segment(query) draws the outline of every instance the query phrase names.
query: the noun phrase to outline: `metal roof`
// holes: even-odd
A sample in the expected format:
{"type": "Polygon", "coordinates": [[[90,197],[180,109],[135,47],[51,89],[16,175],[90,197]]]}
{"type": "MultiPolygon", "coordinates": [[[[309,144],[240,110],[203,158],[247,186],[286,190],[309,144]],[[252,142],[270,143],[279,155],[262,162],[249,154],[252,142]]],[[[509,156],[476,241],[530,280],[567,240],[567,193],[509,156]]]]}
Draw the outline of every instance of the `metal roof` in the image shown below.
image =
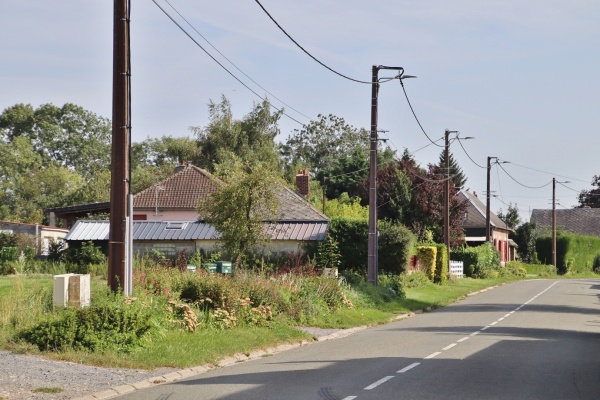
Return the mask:
{"type": "MultiPolygon", "coordinates": [[[[199,221],[133,221],[133,241],[172,240],[215,240],[219,239],[219,234],[213,226],[199,221]]],[[[285,222],[265,225],[265,229],[271,236],[271,240],[313,241],[325,239],[327,228],[327,222],[285,222]]],[[[109,240],[109,221],[101,221],[79,220],[71,229],[64,240],[71,241],[98,241],[109,240]]]]}

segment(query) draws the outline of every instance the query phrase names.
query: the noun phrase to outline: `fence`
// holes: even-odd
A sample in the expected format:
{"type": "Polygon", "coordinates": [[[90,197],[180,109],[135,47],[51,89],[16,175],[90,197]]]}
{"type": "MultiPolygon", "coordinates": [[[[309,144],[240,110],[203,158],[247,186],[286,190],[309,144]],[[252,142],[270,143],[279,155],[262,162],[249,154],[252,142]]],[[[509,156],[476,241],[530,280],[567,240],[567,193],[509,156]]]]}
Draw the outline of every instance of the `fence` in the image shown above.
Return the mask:
{"type": "Polygon", "coordinates": [[[458,278],[463,278],[464,268],[464,266],[463,261],[450,261],[450,274],[458,278]]]}

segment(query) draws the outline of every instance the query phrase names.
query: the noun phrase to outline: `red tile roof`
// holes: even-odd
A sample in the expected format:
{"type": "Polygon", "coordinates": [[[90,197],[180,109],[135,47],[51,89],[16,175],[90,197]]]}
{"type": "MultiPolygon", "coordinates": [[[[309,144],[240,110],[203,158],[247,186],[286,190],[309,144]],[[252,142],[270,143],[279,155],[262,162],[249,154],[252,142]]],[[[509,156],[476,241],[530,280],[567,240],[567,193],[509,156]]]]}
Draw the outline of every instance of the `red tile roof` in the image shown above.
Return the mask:
{"type": "Polygon", "coordinates": [[[218,186],[219,180],[208,172],[196,166],[191,165],[181,169],[173,175],[166,179],[138,193],[134,197],[134,209],[153,209],[158,206],[161,209],[196,209],[200,199],[204,199],[217,190],[218,186]]]}

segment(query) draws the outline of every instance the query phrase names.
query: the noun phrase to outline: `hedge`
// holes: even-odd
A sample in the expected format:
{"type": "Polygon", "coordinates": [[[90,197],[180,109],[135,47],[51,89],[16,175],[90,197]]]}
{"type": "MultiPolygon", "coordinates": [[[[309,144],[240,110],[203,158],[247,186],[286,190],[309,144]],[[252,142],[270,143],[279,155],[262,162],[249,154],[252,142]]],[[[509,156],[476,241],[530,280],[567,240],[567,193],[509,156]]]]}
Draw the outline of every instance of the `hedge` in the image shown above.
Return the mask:
{"type": "MultiPolygon", "coordinates": [[[[559,274],[565,274],[571,272],[583,273],[592,271],[595,257],[600,255],[600,237],[582,235],[559,232],[556,241],[556,251],[557,269],[559,274]]],[[[538,238],[536,242],[536,251],[541,262],[548,264],[552,264],[552,238],[548,236],[538,238]]]]}

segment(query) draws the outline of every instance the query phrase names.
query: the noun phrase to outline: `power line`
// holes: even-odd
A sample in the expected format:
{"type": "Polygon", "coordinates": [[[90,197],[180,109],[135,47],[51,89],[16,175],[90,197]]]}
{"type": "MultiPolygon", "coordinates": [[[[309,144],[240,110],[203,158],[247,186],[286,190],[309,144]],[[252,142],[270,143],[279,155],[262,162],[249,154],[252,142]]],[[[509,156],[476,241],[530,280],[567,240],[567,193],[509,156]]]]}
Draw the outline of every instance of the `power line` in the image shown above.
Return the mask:
{"type": "Polygon", "coordinates": [[[265,98],[260,95],[237,77],[211,54],[180,24],[162,7],[158,4],[157,0],[152,0],[157,7],[188,37],[203,51],[214,61],[223,69],[236,80],[255,95],[262,100],[269,104],[278,111],[281,111],[283,115],[303,126],[306,125],[286,113],[281,109],[275,106],[265,98]]]}
{"type": "Polygon", "coordinates": [[[440,145],[431,139],[423,127],[416,114],[408,96],[403,83],[402,79],[399,79],[399,81],[406,99],[410,109],[416,121],[420,128],[423,133],[431,143],[432,144],[439,147],[445,147],[442,145],[440,145]]]}
{"type": "Polygon", "coordinates": [[[515,163],[511,162],[512,165],[515,165],[520,167],[538,172],[539,172],[554,176],[558,176],[558,177],[570,179],[586,183],[588,183],[588,181],[583,180],[566,176],[546,171],[540,170],[533,168],[525,166],[515,163]]]}
{"type": "Polygon", "coordinates": [[[513,181],[522,186],[531,189],[539,189],[547,186],[551,184],[553,182],[551,181],[550,181],[546,184],[541,186],[537,186],[537,187],[525,185],[518,181],[507,172],[501,164],[497,163],[497,164],[513,181]]]}
{"type": "Polygon", "coordinates": [[[258,0],[255,1],[265,13],[280,30],[299,48],[307,55],[319,64],[333,73],[346,79],[354,82],[371,85],[373,82],[359,80],[349,77],[333,69],[325,64],[319,60],[306,50],[295,40],[289,35],[286,31],[274,18],[265,8],[258,0]]]}
{"type": "Polygon", "coordinates": [[[182,19],[184,21],[209,45],[235,68],[240,72],[247,78],[271,96],[290,109],[310,120],[311,118],[291,106],[282,100],[266,89],[247,74],[234,63],[217,48],[185,18],[168,0],[164,0],[182,19]]]}

